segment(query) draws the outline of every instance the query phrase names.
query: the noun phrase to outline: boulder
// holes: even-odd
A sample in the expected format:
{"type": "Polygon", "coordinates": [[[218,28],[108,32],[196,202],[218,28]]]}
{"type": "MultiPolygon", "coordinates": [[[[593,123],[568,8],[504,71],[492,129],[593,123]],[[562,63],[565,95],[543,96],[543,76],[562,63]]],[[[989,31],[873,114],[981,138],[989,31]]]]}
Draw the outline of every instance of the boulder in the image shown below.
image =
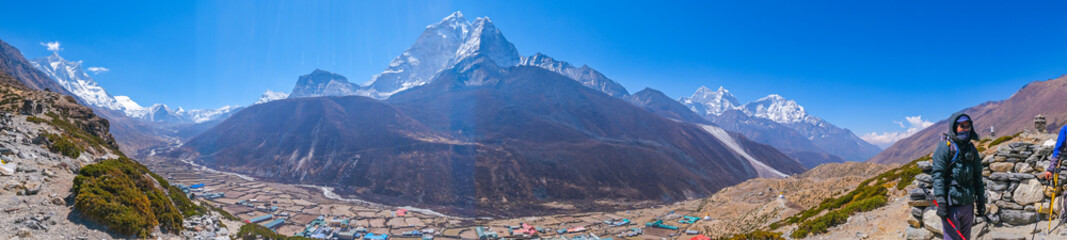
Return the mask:
{"type": "Polygon", "coordinates": [[[1036,176],[1030,173],[1012,173],[1011,175],[1011,179],[1014,181],[1022,181],[1028,179],[1033,179],[1037,178],[1036,176]]]}
{"type": "Polygon", "coordinates": [[[942,230],[941,217],[937,216],[935,211],[931,208],[923,213],[923,225],[926,230],[928,230],[936,235],[942,235],[942,230]]]}
{"type": "Polygon", "coordinates": [[[999,231],[995,232],[991,232],[988,237],[990,238],[988,239],[999,240],[1024,240],[1028,239],[1024,236],[1020,235],[1016,233],[1008,232],[999,231]]]}
{"type": "Polygon", "coordinates": [[[919,219],[913,218],[908,218],[907,223],[908,221],[909,226],[916,228],[920,228],[922,227],[922,223],[919,219]]]}
{"type": "Polygon", "coordinates": [[[989,177],[989,179],[996,181],[1009,181],[1011,175],[1007,173],[1001,172],[993,172],[989,177]]]}
{"type": "Polygon", "coordinates": [[[996,201],[1001,199],[1002,196],[1003,195],[996,191],[991,191],[987,190],[986,193],[987,199],[989,203],[992,203],[996,201]]]}
{"type": "Polygon", "coordinates": [[[1046,161],[1048,160],[1044,161],[1040,161],[1036,162],[1034,167],[1035,167],[1038,171],[1043,172],[1047,169],[1050,164],[1050,161],[1046,161]]]}
{"type": "Polygon", "coordinates": [[[1021,205],[1030,205],[1034,203],[1041,202],[1045,197],[1043,191],[1043,187],[1040,182],[1035,179],[1027,179],[1018,186],[1015,190],[1012,195],[1013,200],[1021,205]]]}
{"type": "Polygon", "coordinates": [[[1033,212],[1029,212],[1018,210],[1002,210],[1000,214],[1003,223],[1008,224],[1015,226],[1027,225],[1030,224],[1038,222],[1038,217],[1037,213],[1033,212]]]}
{"type": "Polygon", "coordinates": [[[918,228],[908,227],[905,231],[905,239],[910,240],[929,240],[933,238],[934,238],[934,234],[927,230],[922,228],[918,228]]]}
{"type": "Polygon", "coordinates": [[[16,169],[17,169],[17,163],[13,162],[8,162],[6,163],[0,163],[0,176],[9,176],[14,174],[16,169]]]}
{"type": "Polygon", "coordinates": [[[908,202],[908,205],[914,207],[925,207],[932,206],[934,205],[931,200],[912,200],[908,202]]]}
{"type": "MultiPolygon", "coordinates": [[[[1035,204],[1036,207],[1039,213],[1046,214],[1048,213],[1049,207],[1050,202],[1041,202],[1043,203],[1039,203],[1035,204]]],[[[1056,203],[1053,209],[1054,216],[1058,216],[1061,212],[1062,210],[1062,206],[1063,205],[1059,204],[1059,201],[1063,200],[1061,197],[1061,199],[1057,199],[1057,205],[1056,203]]]]}
{"type": "Polygon", "coordinates": [[[29,181],[24,183],[21,186],[22,191],[21,191],[17,194],[22,195],[35,195],[40,192],[43,183],[34,181],[29,181]]]}
{"type": "Polygon", "coordinates": [[[999,192],[1007,190],[1009,185],[1007,182],[1001,181],[997,180],[999,181],[993,181],[991,185],[987,185],[986,187],[990,190],[999,192]]]}
{"type": "Polygon", "coordinates": [[[909,190],[909,195],[911,200],[926,200],[927,197],[925,192],[921,189],[920,188],[917,188],[909,190]]]}
{"type": "Polygon", "coordinates": [[[1009,201],[998,201],[994,204],[1002,209],[1009,209],[1022,210],[1024,206],[1019,205],[1016,203],[1009,201]]]}
{"type": "Polygon", "coordinates": [[[1029,173],[1033,171],[1034,169],[1031,165],[1031,164],[1024,162],[1020,162],[1015,165],[1015,172],[1020,173],[1029,173]]]}
{"type": "Polygon", "coordinates": [[[991,163],[989,167],[991,171],[996,172],[1007,172],[1012,171],[1014,167],[1014,163],[1008,162],[998,162],[994,163],[991,163]]]}
{"type": "Polygon", "coordinates": [[[999,155],[999,154],[995,156],[994,155],[993,160],[995,162],[1005,162],[1007,159],[1008,158],[1003,155],[999,155]]]}
{"type": "Polygon", "coordinates": [[[928,172],[932,170],[932,162],[928,161],[919,161],[918,163],[917,161],[917,166],[920,170],[924,172],[928,172]]]}
{"type": "Polygon", "coordinates": [[[919,174],[915,176],[915,179],[922,182],[928,183],[932,183],[932,176],[928,174],[922,173],[924,174],[919,174]]]}
{"type": "Polygon", "coordinates": [[[917,219],[921,219],[924,208],[920,207],[912,207],[911,209],[911,213],[913,217],[917,219]]]}

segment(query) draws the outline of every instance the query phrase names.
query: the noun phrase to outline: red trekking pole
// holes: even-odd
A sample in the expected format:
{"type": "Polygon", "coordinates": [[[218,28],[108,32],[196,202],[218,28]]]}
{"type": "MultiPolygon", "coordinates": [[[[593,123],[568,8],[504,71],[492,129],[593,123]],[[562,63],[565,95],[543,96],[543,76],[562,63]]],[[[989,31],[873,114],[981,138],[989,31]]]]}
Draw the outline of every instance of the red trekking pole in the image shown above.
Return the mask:
{"type": "MultiPolygon", "coordinates": [[[[952,221],[951,219],[946,217],[945,220],[947,220],[950,225],[957,233],[963,240],[967,240],[967,238],[962,235],[962,234],[957,227],[952,221]]],[[[920,187],[927,196],[930,196],[929,192],[928,192],[924,186],[920,186],[920,187]]],[[[932,198],[934,205],[939,208],[939,205],[936,199],[937,198],[932,198]]]]}

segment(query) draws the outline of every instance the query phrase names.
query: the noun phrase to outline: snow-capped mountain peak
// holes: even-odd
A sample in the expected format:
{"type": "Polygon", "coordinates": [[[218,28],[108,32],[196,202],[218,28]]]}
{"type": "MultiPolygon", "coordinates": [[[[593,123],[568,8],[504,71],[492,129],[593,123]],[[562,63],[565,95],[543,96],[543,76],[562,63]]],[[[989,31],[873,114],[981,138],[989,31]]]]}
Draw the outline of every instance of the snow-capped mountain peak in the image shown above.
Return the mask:
{"type": "Polygon", "coordinates": [[[84,71],[81,66],[82,61],[69,61],[60,56],[56,50],[52,55],[31,60],[31,63],[39,70],[45,73],[52,78],[67,90],[83,100],[90,105],[96,107],[113,110],[123,110],[123,106],[120,104],[84,71]]]}
{"type": "Polygon", "coordinates": [[[268,89],[262,94],[260,99],[256,102],[253,104],[259,104],[268,102],[287,98],[289,95],[289,93],[272,91],[268,89]]]}
{"type": "Polygon", "coordinates": [[[222,118],[234,112],[243,108],[244,107],[233,105],[229,105],[214,109],[198,109],[185,111],[185,110],[179,107],[179,109],[177,112],[185,118],[195,123],[200,123],[213,120],[222,118]]]}
{"type": "Polygon", "coordinates": [[[333,96],[341,96],[354,95],[359,91],[360,86],[349,82],[346,77],[339,74],[334,73],[318,69],[316,69],[309,74],[300,76],[297,83],[287,97],[293,98],[304,97],[333,96]]]}
{"type": "Polygon", "coordinates": [[[519,65],[520,57],[514,45],[508,41],[492,22],[488,17],[479,17],[471,25],[472,30],[464,43],[458,49],[452,65],[459,63],[466,59],[474,57],[480,54],[486,56],[497,65],[503,67],[519,65]]]}
{"type": "Polygon", "coordinates": [[[458,49],[465,42],[471,31],[471,24],[464,18],[462,13],[457,11],[435,24],[428,25],[415,43],[400,55],[393,59],[384,71],[372,77],[370,81],[363,85],[364,88],[355,94],[378,98],[386,98],[397,92],[428,83],[441,70],[448,66],[454,58],[458,49]]]}
{"type": "MultiPolygon", "coordinates": [[[[470,25],[463,15],[460,11],[456,11],[443,19],[439,22],[435,24],[428,25],[426,29],[441,29],[460,30],[457,32],[462,33],[462,36],[466,36],[470,25]]],[[[455,37],[456,36],[449,36],[446,34],[441,36],[442,38],[455,37]]]]}
{"type": "Polygon", "coordinates": [[[560,61],[539,52],[529,57],[521,57],[518,65],[525,66],[535,66],[558,73],[579,82],[588,87],[597,90],[614,97],[623,97],[629,95],[628,91],[621,85],[608,78],[601,73],[592,68],[587,65],[583,65],[579,68],[574,67],[569,63],[564,61],[560,61]]]}
{"type": "Polygon", "coordinates": [[[743,111],[747,114],[753,116],[769,119],[776,122],[786,124],[784,123],[806,122],[816,124],[819,119],[813,116],[808,115],[803,107],[792,100],[788,100],[781,96],[776,94],[772,94],[765,97],[747,104],[743,107],[743,111]]]}
{"type": "Polygon", "coordinates": [[[739,104],[737,99],[727,90],[721,86],[716,90],[712,90],[705,86],[701,86],[691,97],[684,97],[678,100],[695,112],[701,115],[721,115],[723,112],[734,109],[741,109],[742,106],[739,104]]]}
{"type": "Polygon", "coordinates": [[[128,96],[115,96],[114,98],[118,104],[122,106],[123,112],[128,116],[132,116],[139,112],[144,110],[145,108],[134,101],[128,96]]]}

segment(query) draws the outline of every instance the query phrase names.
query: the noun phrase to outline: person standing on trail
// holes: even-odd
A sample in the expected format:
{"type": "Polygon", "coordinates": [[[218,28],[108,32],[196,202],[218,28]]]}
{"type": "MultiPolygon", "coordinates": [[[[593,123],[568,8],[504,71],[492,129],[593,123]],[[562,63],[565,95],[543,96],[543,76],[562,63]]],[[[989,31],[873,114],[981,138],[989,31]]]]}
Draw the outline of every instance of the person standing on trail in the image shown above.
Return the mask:
{"type": "Polygon", "coordinates": [[[957,113],[950,117],[950,130],[945,135],[945,140],[940,142],[932,156],[932,166],[933,188],[935,200],[939,203],[936,212],[942,220],[943,230],[943,239],[960,239],[962,235],[969,239],[976,211],[979,216],[984,216],[986,203],[985,189],[981,174],[983,168],[978,151],[971,141],[979,139],[974,127],[972,119],[967,114],[957,113]]]}
{"type": "MultiPolygon", "coordinates": [[[[1059,130],[1058,136],[1052,154],[1050,157],[1050,163],[1046,171],[1040,176],[1044,179],[1049,180],[1053,177],[1055,172],[1060,170],[1056,168],[1059,166],[1061,157],[1064,151],[1067,151],[1067,147],[1065,141],[1067,137],[1067,124],[1059,130]]],[[[1067,206],[1067,203],[1063,203],[1065,201],[1060,201],[1060,202],[1064,204],[1060,206],[1067,206]]],[[[1061,213],[1061,216],[1067,215],[1061,213]]]]}

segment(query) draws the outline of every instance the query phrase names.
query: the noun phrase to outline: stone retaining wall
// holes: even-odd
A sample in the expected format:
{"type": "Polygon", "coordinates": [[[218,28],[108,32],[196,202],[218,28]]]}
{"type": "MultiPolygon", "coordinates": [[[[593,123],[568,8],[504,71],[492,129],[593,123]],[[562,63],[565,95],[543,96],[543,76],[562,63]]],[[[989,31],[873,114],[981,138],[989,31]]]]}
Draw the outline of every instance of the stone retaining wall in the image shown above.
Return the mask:
{"type": "MultiPolygon", "coordinates": [[[[980,236],[987,225],[1012,227],[1033,224],[1040,218],[1047,219],[1051,193],[1046,193],[1046,181],[1039,178],[1049,164],[1048,158],[1052,151],[1052,147],[1027,143],[1018,142],[1000,145],[995,153],[989,156],[982,156],[983,169],[982,173],[986,188],[988,218],[991,223],[987,223],[979,216],[974,217],[977,222],[972,231],[973,236],[980,236]]],[[[932,177],[930,173],[933,164],[929,161],[917,163],[923,173],[919,175],[909,188],[910,205],[912,217],[907,220],[909,226],[905,233],[907,239],[923,239],[940,238],[942,229],[940,218],[936,215],[932,200],[932,177]],[[918,186],[926,186],[930,196],[926,195],[918,186]]],[[[1067,182],[1067,171],[1060,174],[1060,186],[1067,182]]],[[[1057,215],[1062,210],[1057,205],[1053,215],[1057,215]]],[[[1064,199],[1058,198],[1056,205],[1064,199]]]]}

